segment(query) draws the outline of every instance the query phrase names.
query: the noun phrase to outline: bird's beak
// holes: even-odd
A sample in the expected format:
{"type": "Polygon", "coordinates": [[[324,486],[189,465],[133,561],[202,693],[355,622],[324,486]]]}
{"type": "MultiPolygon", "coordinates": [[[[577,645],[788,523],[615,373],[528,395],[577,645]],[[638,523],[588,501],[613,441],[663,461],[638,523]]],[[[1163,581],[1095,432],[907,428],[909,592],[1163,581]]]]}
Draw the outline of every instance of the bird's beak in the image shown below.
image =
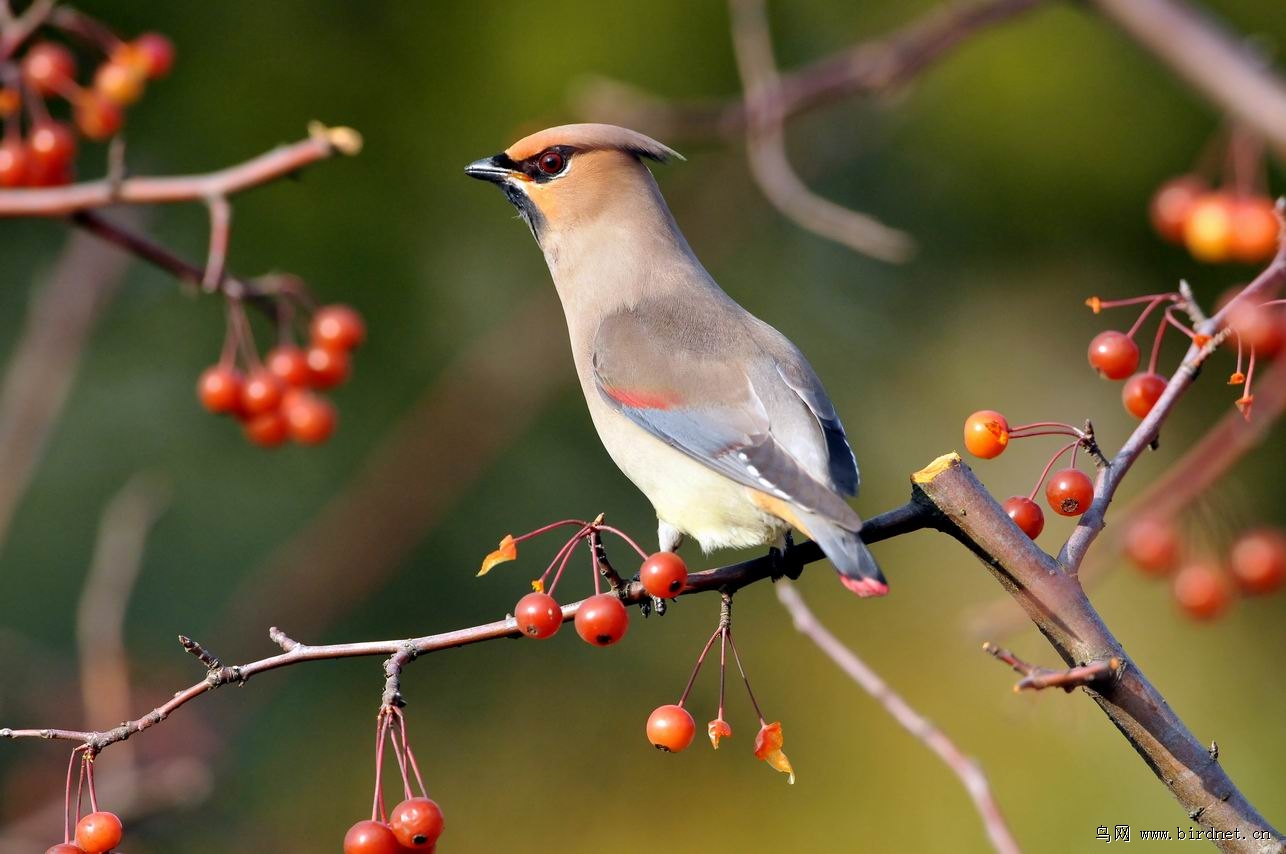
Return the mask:
{"type": "Polygon", "coordinates": [[[502,183],[515,174],[511,161],[505,154],[499,154],[492,157],[480,159],[471,163],[465,167],[466,174],[473,178],[498,184],[502,183]]]}

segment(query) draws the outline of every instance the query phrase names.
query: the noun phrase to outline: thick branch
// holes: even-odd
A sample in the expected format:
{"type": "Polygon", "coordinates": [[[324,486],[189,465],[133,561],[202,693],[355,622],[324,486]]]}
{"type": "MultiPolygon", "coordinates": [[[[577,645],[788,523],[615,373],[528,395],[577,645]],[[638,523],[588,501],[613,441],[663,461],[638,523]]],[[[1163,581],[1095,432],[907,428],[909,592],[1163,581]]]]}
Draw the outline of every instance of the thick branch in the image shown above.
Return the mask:
{"type": "Polygon", "coordinates": [[[59,187],[11,189],[0,191],[0,217],[60,216],[115,204],[160,204],[209,200],[229,196],[292,174],[311,164],[338,154],[355,155],[361,150],[361,135],[348,127],[329,128],[314,122],[307,139],[280,147],[240,164],[207,174],[166,177],[139,177],[116,180],[109,178],[59,187]]]}
{"type": "Polygon", "coordinates": [[[1215,843],[1225,851],[1256,852],[1285,850],[1280,835],[1247,801],[1203,743],[1191,733],[1103,623],[1073,575],[1063,571],[1062,567],[1017,528],[959,457],[951,453],[913,476],[916,492],[937,506],[953,528],[952,534],[976,553],[1006,590],[1014,597],[1070,668],[1117,659],[1120,664],[1114,679],[1096,681],[1085,689],[1192,818],[1208,828],[1227,832],[1239,831],[1243,838],[1219,840],[1215,843]],[[1272,833],[1272,841],[1250,839],[1256,831],[1272,833]]]}

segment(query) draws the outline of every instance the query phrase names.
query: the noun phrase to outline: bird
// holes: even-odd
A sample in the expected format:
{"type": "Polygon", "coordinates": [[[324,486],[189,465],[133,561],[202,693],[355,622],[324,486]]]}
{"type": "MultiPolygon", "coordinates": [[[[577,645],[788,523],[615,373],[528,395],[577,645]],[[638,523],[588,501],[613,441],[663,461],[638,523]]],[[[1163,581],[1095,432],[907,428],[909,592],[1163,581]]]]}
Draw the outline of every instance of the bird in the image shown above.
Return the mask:
{"type": "Polygon", "coordinates": [[[639,132],[610,124],[584,123],[549,128],[522,138],[498,154],[472,162],[465,169],[468,176],[498,185],[532,233],[543,254],[564,311],[575,367],[593,424],[610,458],[655,507],[660,550],[674,553],[689,536],[704,550],[766,546],[783,551],[791,532],[798,531],[818,544],[850,591],[864,597],[884,596],[889,585],[861,536],[862,520],[845,499],[857,495],[861,475],[835,406],[805,356],[787,337],[737,304],[703,267],[679,228],[647,164],[683,159],[675,150],[639,132]]]}

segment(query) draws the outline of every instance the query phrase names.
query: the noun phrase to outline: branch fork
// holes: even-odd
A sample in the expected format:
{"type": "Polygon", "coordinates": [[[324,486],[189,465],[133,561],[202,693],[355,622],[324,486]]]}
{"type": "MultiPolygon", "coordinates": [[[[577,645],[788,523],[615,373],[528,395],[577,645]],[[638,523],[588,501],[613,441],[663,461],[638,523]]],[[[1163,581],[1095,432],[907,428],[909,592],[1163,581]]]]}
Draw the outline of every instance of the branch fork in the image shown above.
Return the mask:
{"type": "Polygon", "coordinates": [[[983,644],[983,650],[1008,665],[1016,672],[1025,677],[1013,686],[1014,693],[1018,693],[1024,690],[1042,690],[1046,688],[1060,688],[1069,693],[1078,687],[1090,686],[1097,682],[1114,678],[1124,668],[1124,662],[1117,656],[1064,669],[1051,669],[1025,662],[1009,651],[988,642],[983,644]]]}

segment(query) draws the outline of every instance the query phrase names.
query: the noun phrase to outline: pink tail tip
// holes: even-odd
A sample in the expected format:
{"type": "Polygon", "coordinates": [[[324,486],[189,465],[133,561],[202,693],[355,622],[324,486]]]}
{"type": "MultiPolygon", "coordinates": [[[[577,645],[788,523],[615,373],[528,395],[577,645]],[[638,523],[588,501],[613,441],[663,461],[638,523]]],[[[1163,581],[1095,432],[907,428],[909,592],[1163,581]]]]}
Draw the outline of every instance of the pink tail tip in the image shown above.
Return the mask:
{"type": "Polygon", "coordinates": [[[868,578],[856,579],[841,575],[839,580],[847,589],[862,598],[882,597],[888,594],[889,590],[888,585],[877,580],[868,578]]]}

